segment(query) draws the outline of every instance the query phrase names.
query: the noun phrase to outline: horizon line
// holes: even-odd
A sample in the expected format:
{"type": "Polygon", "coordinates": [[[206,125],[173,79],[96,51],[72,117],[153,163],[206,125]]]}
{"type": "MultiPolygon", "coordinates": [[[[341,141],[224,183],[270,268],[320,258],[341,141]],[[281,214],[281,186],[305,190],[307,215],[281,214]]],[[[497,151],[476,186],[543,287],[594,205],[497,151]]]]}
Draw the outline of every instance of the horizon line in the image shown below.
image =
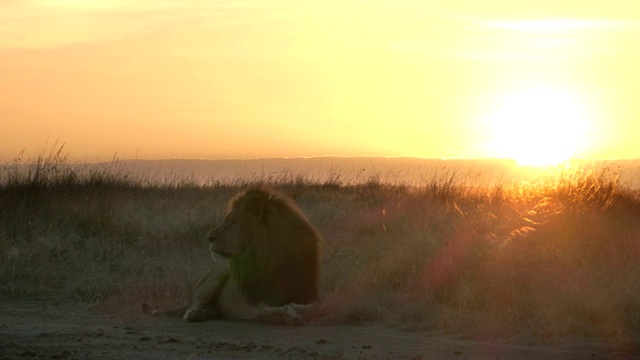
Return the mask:
{"type": "MultiPolygon", "coordinates": [[[[138,161],[236,161],[252,161],[269,160],[330,159],[334,158],[339,159],[400,159],[450,161],[501,161],[517,163],[516,159],[501,157],[465,157],[461,156],[457,157],[431,157],[409,156],[404,155],[400,156],[364,155],[317,155],[313,156],[277,156],[255,157],[201,158],[178,157],[158,158],[120,158],[114,157],[110,160],[82,161],[66,161],[67,164],[86,165],[95,164],[116,163],[121,161],[125,162],[138,161]]],[[[604,161],[609,161],[613,162],[618,161],[639,161],[640,157],[636,158],[632,157],[628,158],[599,158],[575,157],[551,166],[558,166],[573,162],[604,161]]],[[[20,164],[32,164],[36,161],[19,162],[14,160],[10,162],[2,162],[1,165],[20,164]]],[[[43,157],[39,156],[35,159],[42,159],[43,157]]]]}

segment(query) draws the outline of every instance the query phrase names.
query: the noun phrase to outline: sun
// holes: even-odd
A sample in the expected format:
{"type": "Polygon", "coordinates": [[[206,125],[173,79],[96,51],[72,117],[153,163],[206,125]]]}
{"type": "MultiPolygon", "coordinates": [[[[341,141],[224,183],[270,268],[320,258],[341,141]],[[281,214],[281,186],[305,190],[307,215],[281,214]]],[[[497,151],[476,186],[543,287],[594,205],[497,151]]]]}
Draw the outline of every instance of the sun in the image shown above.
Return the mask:
{"type": "Polygon", "coordinates": [[[530,88],[505,94],[499,101],[496,110],[488,116],[489,128],[492,138],[490,146],[492,153],[497,156],[515,159],[521,166],[545,166],[556,165],[573,157],[576,151],[584,142],[588,119],[584,104],[574,92],[553,88],[530,88]]]}

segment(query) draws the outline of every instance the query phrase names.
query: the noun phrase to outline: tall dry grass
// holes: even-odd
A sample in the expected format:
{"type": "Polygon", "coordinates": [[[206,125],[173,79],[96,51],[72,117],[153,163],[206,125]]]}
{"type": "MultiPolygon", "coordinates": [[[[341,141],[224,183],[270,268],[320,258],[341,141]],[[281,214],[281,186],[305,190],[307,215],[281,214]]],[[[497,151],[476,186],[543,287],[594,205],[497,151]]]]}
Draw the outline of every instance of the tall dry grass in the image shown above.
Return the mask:
{"type": "Polygon", "coordinates": [[[640,330],[640,200],[636,193],[620,185],[616,174],[608,171],[594,173],[572,172],[509,185],[487,187],[456,183],[454,174],[446,174],[416,187],[382,182],[373,177],[358,183],[341,183],[339,175],[331,174],[323,181],[289,173],[267,179],[252,178],[198,185],[185,179],[154,181],[119,170],[116,164],[103,168],[62,166],[66,160],[60,147],[28,164],[8,164],[0,171],[0,299],[38,298],[96,302],[111,310],[135,311],[144,302],[166,307],[185,301],[189,288],[210,265],[205,234],[221,219],[229,196],[254,182],[266,182],[294,197],[325,237],[322,291],[327,323],[339,324],[375,321],[415,329],[439,329],[470,332],[478,337],[507,337],[525,333],[543,337],[579,335],[621,337],[640,330]]]}

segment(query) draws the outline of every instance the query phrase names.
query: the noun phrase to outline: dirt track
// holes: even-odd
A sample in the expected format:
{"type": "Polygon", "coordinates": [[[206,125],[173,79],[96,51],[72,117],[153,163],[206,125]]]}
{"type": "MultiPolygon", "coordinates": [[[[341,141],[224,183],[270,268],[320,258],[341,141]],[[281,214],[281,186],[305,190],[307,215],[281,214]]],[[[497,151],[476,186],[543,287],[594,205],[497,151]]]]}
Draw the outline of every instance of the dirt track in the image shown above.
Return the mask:
{"type": "Polygon", "coordinates": [[[416,333],[387,328],[379,325],[357,326],[313,326],[299,327],[269,326],[248,322],[215,321],[202,323],[186,323],[178,319],[156,318],[141,314],[122,316],[105,315],[86,307],[50,307],[35,303],[0,302],[0,359],[180,359],[378,359],[631,359],[640,358],[638,343],[629,341],[619,342],[615,344],[578,341],[557,341],[544,344],[523,340],[505,343],[480,342],[457,336],[416,333]]]}

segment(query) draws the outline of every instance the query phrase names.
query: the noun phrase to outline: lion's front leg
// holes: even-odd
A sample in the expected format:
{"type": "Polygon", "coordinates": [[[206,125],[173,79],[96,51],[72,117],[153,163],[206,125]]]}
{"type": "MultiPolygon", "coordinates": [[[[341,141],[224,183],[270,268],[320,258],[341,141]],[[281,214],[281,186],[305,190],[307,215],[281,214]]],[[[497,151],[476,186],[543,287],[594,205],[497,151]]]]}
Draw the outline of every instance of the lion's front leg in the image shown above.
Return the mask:
{"type": "Polygon", "coordinates": [[[190,322],[196,322],[219,318],[221,315],[216,307],[216,303],[221,291],[228,279],[228,270],[219,268],[211,271],[202,278],[195,287],[193,292],[191,305],[187,307],[186,311],[184,312],[183,319],[190,322]]]}
{"type": "Polygon", "coordinates": [[[292,303],[287,305],[279,307],[264,306],[259,308],[258,319],[262,322],[268,324],[280,324],[293,325],[297,326],[306,324],[310,320],[317,317],[319,312],[319,305],[315,303],[304,305],[292,303]]]}

